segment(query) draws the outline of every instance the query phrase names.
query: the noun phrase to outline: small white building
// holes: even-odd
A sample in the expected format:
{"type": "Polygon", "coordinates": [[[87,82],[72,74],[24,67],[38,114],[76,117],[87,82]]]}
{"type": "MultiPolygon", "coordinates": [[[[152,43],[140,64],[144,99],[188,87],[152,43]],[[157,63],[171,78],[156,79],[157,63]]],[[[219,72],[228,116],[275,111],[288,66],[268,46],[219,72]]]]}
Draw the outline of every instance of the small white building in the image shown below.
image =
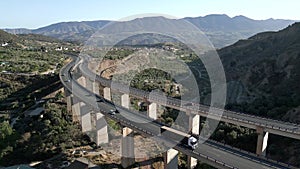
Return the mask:
{"type": "Polygon", "coordinates": [[[8,46],[8,45],[7,41],[6,43],[2,43],[1,46],[3,47],[8,46]]]}
{"type": "Polygon", "coordinates": [[[62,51],[63,49],[63,47],[58,47],[54,50],[57,51],[62,51]]]}

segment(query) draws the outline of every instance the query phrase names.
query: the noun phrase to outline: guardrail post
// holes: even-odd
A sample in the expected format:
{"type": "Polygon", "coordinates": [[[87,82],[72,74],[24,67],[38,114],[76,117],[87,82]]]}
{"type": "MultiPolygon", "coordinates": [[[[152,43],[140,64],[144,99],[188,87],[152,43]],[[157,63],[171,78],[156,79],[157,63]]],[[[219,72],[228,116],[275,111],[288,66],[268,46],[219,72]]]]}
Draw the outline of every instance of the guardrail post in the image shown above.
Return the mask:
{"type": "Polygon", "coordinates": [[[126,168],[134,164],[135,163],[134,146],[134,134],[133,130],[127,127],[124,127],[122,130],[121,148],[121,163],[122,167],[126,168]]]}
{"type": "Polygon", "coordinates": [[[178,169],[178,151],[174,149],[171,149],[167,150],[164,154],[164,169],[178,169]]]}
{"type": "MultiPolygon", "coordinates": [[[[189,113],[187,113],[189,116],[189,131],[190,131],[194,134],[195,134],[199,135],[200,133],[200,115],[196,115],[191,113],[190,111],[189,113]]],[[[187,164],[188,168],[194,168],[197,164],[197,159],[190,156],[188,156],[187,160],[187,164]]]]}
{"type": "Polygon", "coordinates": [[[258,135],[257,142],[257,146],[256,153],[257,155],[266,156],[266,152],[267,148],[268,137],[269,133],[264,131],[264,128],[260,127],[257,126],[257,127],[256,131],[258,135]]]}
{"type": "Polygon", "coordinates": [[[155,103],[150,103],[147,107],[147,113],[148,117],[149,117],[155,120],[157,119],[157,104],[155,103]]]}

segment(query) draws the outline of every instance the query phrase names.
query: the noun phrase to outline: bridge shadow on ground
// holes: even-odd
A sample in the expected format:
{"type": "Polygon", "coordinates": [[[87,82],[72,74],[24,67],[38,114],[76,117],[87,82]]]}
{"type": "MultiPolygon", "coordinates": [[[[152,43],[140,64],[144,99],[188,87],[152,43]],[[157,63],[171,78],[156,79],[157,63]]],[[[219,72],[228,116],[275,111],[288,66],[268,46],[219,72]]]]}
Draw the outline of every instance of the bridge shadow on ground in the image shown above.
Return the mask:
{"type": "Polygon", "coordinates": [[[17,101],[20,105],[20,103],[24,103],[31,100],[35,98],[39,100],[43,97],[48,95],[61,88],[62,86],[58,75],[47,75],[42,77],[40,76],[36,76],[32,77],[32,79],[31,84],[30,84],[23,88],[14,92],[9,95],[4,99],[0,101],[0,105],[1,105],[0,111],[3,111],[10,110],[12,106],[11,104],[17,101]]]}
{"type": "MultiPolygon", "coordinates": [[[[127,167],[128,169],[131,168],[141,167],[150,166],[154,163],[157,162],[163,162],[163,157],[155,157],[157,158],[153,158],[146,160],[134,163],[134,164],[127,167]]],[[[124,168],[119,164],[115,163],[112,163],[108,164],[103,164],[99,165],[96,167],[90,168],[93,169],[98,169],[99,167],[102,168],[124,168]]],[[[154,167],[149,167],[152,168],[154,167]]]]}

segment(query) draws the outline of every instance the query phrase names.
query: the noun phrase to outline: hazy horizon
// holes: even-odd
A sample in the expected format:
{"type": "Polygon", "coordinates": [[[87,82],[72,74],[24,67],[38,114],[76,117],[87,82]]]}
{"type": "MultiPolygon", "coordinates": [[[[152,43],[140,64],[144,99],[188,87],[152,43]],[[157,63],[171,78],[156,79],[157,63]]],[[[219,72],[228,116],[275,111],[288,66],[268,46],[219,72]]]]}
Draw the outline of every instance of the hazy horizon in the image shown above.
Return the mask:
{"type": "MultiPolygon", "coordinates": [[[[117,20],[101,19],[96,19],[92,20],[71,20],[61,21],[50,23],[45,25],[39,26],[35,28],[21,27],[1,27],[0,29],[27,29],[32,30],[48,26],[59,23],[77,22],[94,21],[101,21],[99,20],[106,21],[119,21],[117,20]]],[[[193,18],[200,17],[204,17],[212,15],[226,15],[231,18],[237,17],[239,16],[243,16],[253,20],[266,20],[270,19],[279,20],[292,20],[294,19],[289,19],[275,18],[259,19],[254,19],[247,16],[241,15],[230,16],[226,14],[207,14],[209,15],[201,16],[188,16],[177,18],[175,19],[181,19],[190,17],[193,18]]],[[[155,16],[144,16],[147,17],[156,17],[156,15],[155,16]]],[[[139,18],[143,18],[145,17],[141,17],[139,18]]],[[[157,15],[157,16],[161,16],[159,15],[157,15]]],[[[172,19],[174,18],[169,18],[172,19]]],[[[133,19],[128,19],[131,20],[133,19]]],[[[165,17],[164,15],[163,17],[165,17]]],[[[123,21],[122,19],[121,21],[123,21]]]]}
{"type": "Polygon", "coordinates": [[[70,0],[60,1],[56,0],[43,2],[36,0],[28,1],[13,0],[9,1],[4,1],[1,3],[3,16],[0,26],[1,29],[8,28],[21,28],[34,29],[60,22],[81,21],[108,20],[118,20],[130,16],[140,14],[151,13],[166,14],[177,18],[205,16],[211,14],[225,14],[231,17],[242,15],[255,20],[263,20],[271,18],[277,19],[296,20],[300,20],[300,14],[298,11],[298,6],[300,6],[300,1],[296,0],[280,0],[276,1],[270,0],[266,0],[262,1],[258,0],[250,0],[240,1],[236,0],[216,1],[194,0],[185,1],[173,0],[160,1],[156,0],[148,0],[140,1],[136,0],[126,1],[117,0],[107,1],[103,1],[91,0],[87,2],[76,0],[70,0]]]}

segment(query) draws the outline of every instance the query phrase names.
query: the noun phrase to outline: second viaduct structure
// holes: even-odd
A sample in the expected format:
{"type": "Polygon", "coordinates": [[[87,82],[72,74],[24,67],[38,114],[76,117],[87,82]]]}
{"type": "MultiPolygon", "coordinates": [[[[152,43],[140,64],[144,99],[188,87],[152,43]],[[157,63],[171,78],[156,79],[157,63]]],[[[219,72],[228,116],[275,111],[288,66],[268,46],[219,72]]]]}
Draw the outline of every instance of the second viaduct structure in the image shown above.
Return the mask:
{"type": "MultiPolygon", "coordinates": [[[[103,116],[107,116],[123,124],[121,146],[122,160],[122,166],[127,167],[134,164],[134,156],[133,131],[136,131],[147,136],[155,134],[156,131],[152,132],[150,130],[160,127],[150,121],[156,121],[157,115],[157,106],[161,105],[177,109],[185,112],[189,117],[189,130],[196,134],[200,134],[200,118],[208,116],[209,109],[214,109],[215,114],[209,114],[212,119],[218,119],[222,110],[211,108],[201,105],[195,103],[189,104],[173,98],[167,98],[167,101],[161,99],[160,95],[156,95],[149,97],[149,93],[138,89],[128,87],[121,84],[114,84],[111,89],[111,81],[103,78],[93,73],[89,68],[87,60],[83,58],[76,66],[74,60],[61,70],[61,80],[65,86],[65,92],[68,108],[73,114],[73,119],[79,121],[81,124],[83,132],[87,132],[94,131],[93,140],[99,145],[103,143],[108,143],[109,139],[108,134],[108,127],[103,116]],[[109,114],[110,108],[105,112],[106,105],[101,105],[103,104],[99,96],[102,92],[104,100],[111,101],[112,92],[116,92],[121,93],[121,99],[120,109],[125,112],[130,113],[129,110],[130,97],[135,97],[147,100],[150,104],[148,105],[147,112],[148,117],[140,117],[140,115],[131,115],[144,120],[149,120],[148,126],[141,126],[121,120],[120,115],[113,115],[109,114]],[[102,109],[102,111],[96,110],[95,107],[102,109]],[[103,89],[99,94],[100,88],[103,89]],[[74,71],[72,76],[71,70],[74,71]],[[184,105],[192,105],[190,106],[182,106],[184,105]],[[74,91],[78,92],[76,95],[74,91]]],[[[238,150],[209,140],[205,143],[200,145],[199,151],[204,153],[192,152],[179,146],[170,149],[164,153],[165,168],[177,169],[178,161],[178,150],[188,155],[188,167],[193,168],[197,163],[197,159],[207,163],[218,168],[291,168],[293,167],[271,161],[264,158],[266,151],[269,133],[276,134],[296,139],[300,139],[300,127],[297,125],[263,118],[225,110],[220,120],[226,122],[254,129],[258,132],[256,155],[238,150]],[[219,156],[224,153],[224,157],[219,156]],[[235,162],[231,160],[240,160],[235,162]]]]}

